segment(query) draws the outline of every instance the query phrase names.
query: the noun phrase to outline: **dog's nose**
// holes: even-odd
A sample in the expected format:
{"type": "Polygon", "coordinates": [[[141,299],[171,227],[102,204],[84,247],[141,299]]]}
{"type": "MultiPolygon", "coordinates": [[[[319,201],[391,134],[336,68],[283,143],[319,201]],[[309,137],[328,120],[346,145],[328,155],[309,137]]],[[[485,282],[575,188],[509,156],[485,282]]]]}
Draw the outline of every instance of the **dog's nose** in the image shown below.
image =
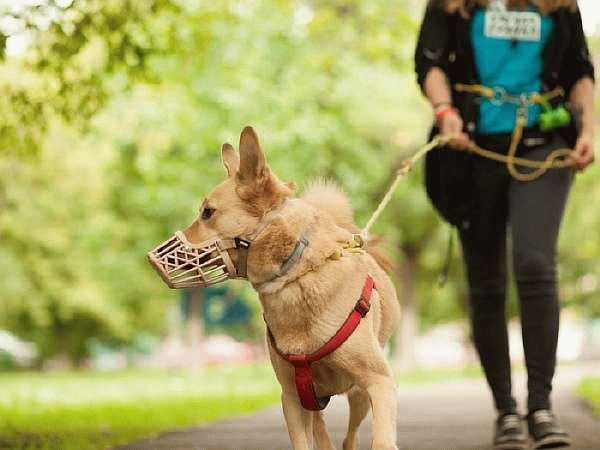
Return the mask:
{"type": "Polygon", "coordinates": [[[187,241],[194,244],[199,243],[199,239],[198,226],[197,221],[193,222],[189,227],[182,231],[187,241]]]}

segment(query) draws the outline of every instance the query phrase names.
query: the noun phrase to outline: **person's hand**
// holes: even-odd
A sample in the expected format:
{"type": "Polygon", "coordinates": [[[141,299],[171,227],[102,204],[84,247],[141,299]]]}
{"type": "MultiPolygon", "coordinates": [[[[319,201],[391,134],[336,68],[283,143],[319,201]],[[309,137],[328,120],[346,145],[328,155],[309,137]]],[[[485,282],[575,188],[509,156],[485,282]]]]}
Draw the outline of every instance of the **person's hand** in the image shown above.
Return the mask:
{"type": "Polygon", "coordinates": [[[578,138],[574,149],[569,156],[575,161],[575,168],[579,171],[583,170],[595,160],[594,141],[593,133],[583,133],[578,138]]]}
{"type": "Polygon", "coordinates": [[[444,136],[453,136],[452,140],[448,144],[449,146],[458,150],[464,150],[468,148],[470,144],[469,136],[463,132],[463,121],[458,111],[454,108],[447,108],[439,112],[443,112],[443,114],[438,114],[436,111],[436,116],[441,135],[444,136]]]}

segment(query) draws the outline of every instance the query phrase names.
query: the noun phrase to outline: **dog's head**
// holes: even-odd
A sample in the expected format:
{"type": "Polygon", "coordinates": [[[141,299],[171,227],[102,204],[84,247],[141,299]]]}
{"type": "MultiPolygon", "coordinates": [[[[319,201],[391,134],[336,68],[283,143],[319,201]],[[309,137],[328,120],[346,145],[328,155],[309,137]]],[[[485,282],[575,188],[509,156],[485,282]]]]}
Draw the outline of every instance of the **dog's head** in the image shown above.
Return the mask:
{"type": "Polygon", "coordinates": [[[245,127],[241,133],[238,153],[228,142],[222,146],[222,159],[228,175],[227,179],[218,185],[209,193],[200,206],[199,216],[184,232],[188,241],[195,244],[213,238],[231,238],[250,235],[256,229],[264,215],[294,193],[295,187],[293,183],[283,183],[272,172],[268,165],[257,136],[252,127],[245,127]]]}
{"type": "Polygon", "coordinates": [[[199,216],[184,232],[176,232],[174,236],[158,246],[148,254],[150,262],[169,286],[175,288],[200,286],[205,287],[232,278],[247,278],[250,265],[256,268],[254,272],[255,277],[264,277],[277,266],[285,252],[289,252],[296,242],[286,231],[287,227],[281,218],[268,217],[269,211],[276,213],[287,197],[293,195],[295,187],[292,183],[282,183],[270,170],[253,128],[247,127],[241,133],[239,154],[229,143],[222,146],[222,158],[229,178],[218,185],[204,200],[200,207],[199,216]],[[272,229],[258,238],[267,225],[272,229]],[[250,243],[260,251],[249,252],[250,243]],[[267,258],[265,250],[272,249],[267,258]]]}

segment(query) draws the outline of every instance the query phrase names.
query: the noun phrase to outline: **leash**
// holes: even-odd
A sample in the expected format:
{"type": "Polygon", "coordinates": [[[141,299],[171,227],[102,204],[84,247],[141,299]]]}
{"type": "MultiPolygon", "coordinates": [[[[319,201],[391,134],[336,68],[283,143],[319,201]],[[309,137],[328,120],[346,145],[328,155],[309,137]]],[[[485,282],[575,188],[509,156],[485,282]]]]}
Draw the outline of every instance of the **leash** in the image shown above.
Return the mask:
{"type": "Polygon", "coordinates": [[[402,165],[398,170],[395,178],[390,187],[374,212],[365,226],[361,231],[359,235],[362,240],[368,239],[370,229],[380,216],[391,200],[392,196],[400,182],[412,169],[416,163],[426,155],[430,151],[438,147],[449,143],[455,136],[447,136],[437,135],[428,143],[422,147],[409,158],[403,161],[402,165]]]}
{"type": "MultiPolygon", "coordinates": [[[[453,85],[458,92],[468,92],[475,93],[485,98],[494,105],[499,106],[505,103],[512,103],[518,105],[514,130],[512,134],[510,146],[506,156],[482,148],[473,143],[468,149],[483,157],[505,163],[510,174],[519,181],[533,181],[545,174],[548,169],[559,169],[573,166],[573,161],[560,159],[568,156],[572,150],[566,148],[553,150],[544,161],[535,161],[516,157],[516,152],[523,135],[524,129],[528,121],[528,106],[532,104],[540,104],[547,112],[543,114],[553,114],[557,112],[550,110],[550,100],[564,95],[564,90],[559,87],[549,92],[543,94],[537,93],[516,95],[508,94],[504,88],[499,87],[491,88],[477,84],[471,85],[459,83],[453,85]],[[529,173],[519,172],[514,165],[537,169],[529,173]]],[[[567,125],[570,120],[567,116],[567,123],[559,121],[556,125],[567,125]]],[[[550,117],[546,122],[553,122],[550,117]]]]}
{"type": "MultiPolygon", "coordinates": [[[[267,332],[270,344],[275,352],[294,367],[294,376],[296,388],[301,404],[305,409],[315,411],[323,410],[329,404],[330,396],[318,397],[314,389],[312,363],[320,360],[339,348],[352,334],[369,311],[372,292],[375,287],[373,278],[368,275],[359,298],[343,325],[338,330],[322,347],[310,354],[285,354],[278,348],[272,333],[267,324],[267,332]]],[[[550,169],[564,168],[574,165],[572,160],[558,160],[570,153],[570,149],[560,149],[552,151],[544,161],[536,161],[514,156],[522,138],[524,128],[527,123],[527,101],[548,101],[548,96],[542,100],[539,94],[535,94],[525,101],[523,95],[519,99],[519,107],[509,149],[506,156],[482,148],[473,143],[467,149],[485,158],[505,163],[511,176],[520,181],[532,181],[540,177],[550,169]],[[522,173],[515,168],[516,164],[536,170],[529,173],[522,173]]],[[[400,182],[410,173],[415,164],[433,149],[447,144],[454,139],[457,135],[438,135],[404,161],[398,170],[392,183],[360,234],[353,234],[352,239],[331,255],[330,259],[339,260],[346,253],[363,253],[364,242],[368,239],[370,229],[379,218],[389,203],[400,182]]],[[[479,94],[495,98],[495,90],[479,91],[486,88],[479,86],[465,86],[470,89],[477,89],[479,94]]],[[[444,285],[448,277],[449,263],[440,280],[440,285],[444,285]]],[[[451,233],[448,250],[447,261],[451,257],[453,238],[451,233]]],[[[510,101],[504,91],[505,101],[510,101]]]]}
{"type": "MultiPolygon", "coordinates": [[[[500,154],[471,143],[466,150],[488,159],[504,163],[512,177],[519,181],[527,182],[536,180],[542,176],[550,169],[562,169],[574,166],[574,161],[568,157],[572,149],[563,148],[552,151],[543,162],[515,156],[519,144],[523,135],[523,131],[527,121],[525,105],[522,103],[518,111],[514,130],[512,134],[511,141],[507,155],[500,154]],[[520,166],[536,170],[529,173],[520,172],[515,166],[520,166]]],[[[373,225],[379,218],[391,200],[394,192],[402,179],[411,171],[415,164],[430,151],[438,147],[443,146],[455,139],[457,135],[437,135],[429,142],[418,150],[409,158],[404,161],[398,170],[395,178],[378,206],[359,235],[355,235],[355,241],[363,241],[368,239],[370,230],[373,225]]],[[[538,101],[539,94],[532,94],[532,101],[538,101]]],[[[494,90],[490,89],[485,92],[493,94],[494,90]]]]}

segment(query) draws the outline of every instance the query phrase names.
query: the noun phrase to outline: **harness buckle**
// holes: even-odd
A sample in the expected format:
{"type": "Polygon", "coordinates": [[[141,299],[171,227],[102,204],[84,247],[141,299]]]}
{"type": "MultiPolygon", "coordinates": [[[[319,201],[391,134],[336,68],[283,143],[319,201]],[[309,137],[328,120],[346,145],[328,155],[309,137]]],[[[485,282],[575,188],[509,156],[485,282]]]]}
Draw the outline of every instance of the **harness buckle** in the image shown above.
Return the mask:
{"type": "Polygon", "coordinates": [[[365,242],[362,235],[360,234],[353,234],[352,237],[352,239],[357,247],[362,249],[365,245],[365,242]]]}
{"type": "Polygon", "coordinates": [[[354,310],[358,312],[361,316],[363,318],[367,315],[370,309],[370,304],[366,299],[361,296],[361,297],[357,302],[355,305],[354,310]]]}
{"type": "Polygon", "coordinates": [[[234,248],[238,249],[242,248],[244,249],[248,249],[250,246],[250,242],[245,240],[238,237],[237,236],[234,240],[236,247],[234,248]]]}

